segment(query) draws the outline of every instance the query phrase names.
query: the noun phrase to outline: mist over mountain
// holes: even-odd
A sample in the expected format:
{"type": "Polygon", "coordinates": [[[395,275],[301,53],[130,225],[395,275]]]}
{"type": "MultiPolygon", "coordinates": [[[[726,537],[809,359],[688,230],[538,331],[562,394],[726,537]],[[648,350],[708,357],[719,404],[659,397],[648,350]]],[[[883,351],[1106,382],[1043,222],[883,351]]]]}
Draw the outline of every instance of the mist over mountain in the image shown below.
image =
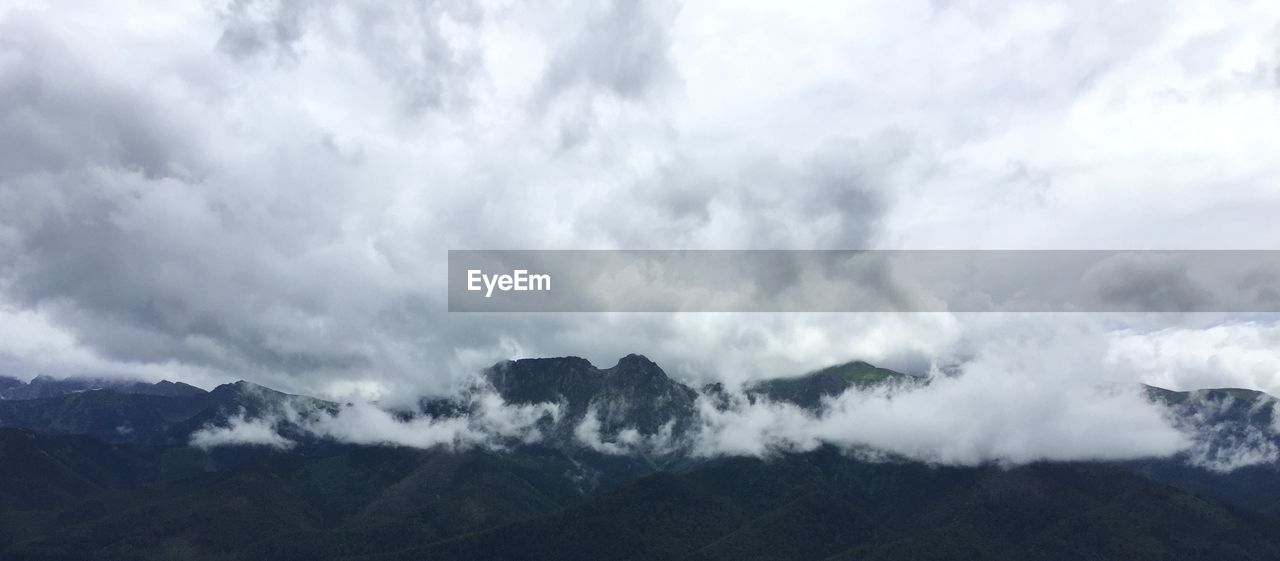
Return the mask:
{"type": "Polygon", "coordinates": [[[997,411],[961,418],[967,411],[936,411],[971,391],[960,376],[914,376],[856,361],[789,378],[769,380],[733,389],[717,383],[696,390],[668,376],[656,363],[633,353],[604,370],[578,357],[508,360],[485,369],[452,396],[422,399],[413,409],[388,409],[369,402],[335,402],[284,393],[243,381],[205,391],[185,384],[37,379],[10,387],[0,406],[0,424],[58,434],[87,434],[112,443],[153,445],[194,444],[205,447],[240,444],[265,444],[278,447],[319,440],[418,447],[505,449],[535,444],[615,456],[635,456],[658,462],[732,455],[769,456],[833,445],[846,450],[943,464],[1022,463],[1039,460],[1120,460],[1171,456],[1219,472],[1277,461],[1277,399],[1261,392],[1228,389],[1176,392],[1148,386],[1121,387],[1099,386],[1076,399],[1063,387],[1064,400],[1046,403],[992,402],[997,411]],[[1117,434],[1092,428],[1100,420],[1139,419],[1117,434]],[[1015,448],[985,447],[995,438],[1020,444],[1015,448]],[[1045,421],[1023,418],[1029,406],[1045,421]]]}
{"type": "Polygon", "coordinates": [[[424,400],[413,410],[385,410],[369,403],[339,403],[283,393],[243,381],[203,391],[186,385],[37,380],[8,386],[13,396],[41,396],[0,401],[0,523],[0,550],[6,559],[160,559],[630,559],[912,559],[963,555],[994,559],[1070,559],[1093,555],[1176,559],[1268,559],[1280,553],[1280,476],[1275,399],[1259,392],[1226,389],[1180,392],[1146,387],[1147,403],[1187,435],[1188,446],[1163,457],[1079,458],[1051,462],[994,457],[976,463],[905,454],[827,433],[830,423],[849,420],[845,407],[904,399],[947,382],[853,362],[739,388],[685,386],[643,356],[629,354],[607,369],[575,357],[503,361],[477,374],[472,384],[450,397],[424,400]],[[735,447],[720,424],[729,416],[763,447],[735,447]],[[1208,546],[1225,540],[1235,545],[1226,553],[1208,546]]]}

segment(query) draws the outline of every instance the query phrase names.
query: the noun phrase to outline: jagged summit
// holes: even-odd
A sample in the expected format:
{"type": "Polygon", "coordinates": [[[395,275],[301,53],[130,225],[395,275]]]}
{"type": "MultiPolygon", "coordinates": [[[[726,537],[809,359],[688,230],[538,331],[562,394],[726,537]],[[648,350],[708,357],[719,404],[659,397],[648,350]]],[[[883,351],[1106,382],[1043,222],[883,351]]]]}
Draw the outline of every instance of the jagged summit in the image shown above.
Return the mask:
{"type": "Polygon", "coordinates": [[[670,380],[666,373],[654,362],[642,355],[634,354],[629,354],[618,361],[614,367],[602,371],[607,375],[618,377],[644,377],[665,380],[670,380]]]}
{"type": "Polygon", "coordinates": [[[613,367],[605,369],[599,368],[587,359],[579,356],[573,356],[530,358],[523,358],[498,362],[485,372],[490,373],[504,369],[527,372],[533,369],[562,369],[568,372],[587,373],[599,373],[621,368],[630,369],[656,370],[662,372],[661,368],[652,360],[641,354],[632,353],[620,358],[613,367]]]}
{"type": "Polygon", "coordinates": [[[612,368],[600,369],[581,357],[565,357],[546,359],[524,359],[498,363],[484,372],[484,377],[505,401],[518,404],[559,403],[562,411],[561,432],[568,433],[589,417],[599,420],[601,432],[606,435],[625,429],[634,429],[643,434],[656,433],[668,425],[677,432],[692,424],[696,415],[697,392],[687,386],[671,378],[655,363],[642,355],[631,354],[621,358],[612,368]]]}
{"type": "Polygon", "coordinates": [[[483,377],[493,385],[506,400],[519,402],[557,401],[557,396],[572,399],[582,392],[593,392],[610,388],[621,388],[633,383],[648,381],[663,387],[684,385],[672,379],[655,363],[642,355],[630,354],[619,360],[615,366],[605,369],[598,368],[586,359],[574,356],[551,358],[537,358],[502,361],[483,371],[483,377]]]}
{"type": "Polygon", "coordinates": [[[620,358],[614,368],[625,366],[632,366],[657,367],[656,363],[655,363],[644,355],[632,353],[620,358]]]}
{"type": "MultiPolygon", "coordinates": [[[[583,413],[594,406],[599,410],[603,405],[615,411],[620,404],[626,404],[626,408],[638,410],[647,403],[654,409],[667,412],[671,409],[691,412],[697,395],[695,390],[668,376],[658,364],[643,355],[633,353],[620,358],[613,367],[602,369],[583,358],[576,356],[511,360],[498,363],[484,372],[483,377],[509,402],[526,404],[545,402],[565,403],[571,416],[583,413]]],[[[837,395],[853,387],[865,388],[884,383],[918,381],[919,378],[857,360],[824,368],[797,377],[767,380],[747,387],[748,394],[808,407],[818,407],[822,398],[837,395]]]]}

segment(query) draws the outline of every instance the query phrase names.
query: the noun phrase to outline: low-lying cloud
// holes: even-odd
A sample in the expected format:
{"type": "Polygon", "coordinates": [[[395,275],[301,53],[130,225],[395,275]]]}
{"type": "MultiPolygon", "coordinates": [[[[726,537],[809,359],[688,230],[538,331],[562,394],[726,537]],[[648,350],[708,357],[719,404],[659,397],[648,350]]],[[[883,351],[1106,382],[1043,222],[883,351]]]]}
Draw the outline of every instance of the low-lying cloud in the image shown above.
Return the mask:
{"type": "MultiPolygon", "coordinates": [[[[539,444],[616,456],[672,457],[752,456],[765,458],[832,445],[863,458],[909,460],[944,465],[1022,464],[1039,461],[1121,461],[1151,458],[1176,458],[1191,465],[1218,472],[1280,461],[1277,401],[1263,393],[1250,403],[1236,403],[1234,396],[1214,402],[1195,392],[1185,401],[1171,406],[1153,399],[1142,385],[1110,382],[1070,370],[1033,377],[1018,374],[1019,352],[1008,347],[976,357],[956,374],[936,371],[930,375],[868,388],[852,388],[811,408],[768,398],[749,389],[709,390],[698,393],[692,421],[681,427],[674,418],[650,434],[629,426],[607,430],[595,405],[577,418],[566,417],[564,403],[512,404],[487,387],[472,386],[453,402],[454,411],[432,414],[393,412],[368,402],[353,403],[323,414],[301,414],[290,406],[253,420],[234,416],[226,427],[208,427],[194,434],[190,444],[204,448],[237,443],[287,448],[294,443],[276,432],[285,426],[305,436],[356,444],[423,448],[508,450],[522,445],[539,444]],[[1239,418],[1266,420],[1260,424],[1240,423],[1239,418]],[[1238,409],[1246,412],[1242,418],[1231,416],[1238,409]]],[[[1053,347],[1022,347],[1024,353],[1036,349],[1045,359],[1054,356],[1053,347]]],[[[1064,341],[1071,348],[1079,348],[1081,341],[1064,341]]]]}
{"type": "Polygon", "coordinates": [[[502,449],[510,445],[535,443],[543,438],[541,426],[556,424],[561,418],[560,405],[555,403],[516,405],[506,403],[500,396],[490,391],[470,393],[461,409],[466,413],[441,416],[426,416],[385,409],[369,401],[349,403],[328,411],[302,399],[290,399],[266,407],[260,414],[249,416],[243,410],[220,423],[211,423],[192,434],[189,444],[202,448],[230,445],[268,445],[278,448],[287,448],[297,443],[281,434],[286,431],[302,436],[355,444],[458,449],[478,447],[502,449]]]}
{"type": "Polygon", "coordinates": [[[229,418],[224,425],[207,425],[191,435],[189,443],[194,446],[205,450],[221,446],[235,445],[266,446],[278,449],[289,449],[296,443],[278,433],[277,422],[269,418],[247,418],[243,411],[229,418]]]}
{"type": "Polygon", "coordinates": [[[828,444],[850,449],[864,449],[932,463],[966,465],[994,462],[1018,464],[1042,460],[1119,460],[1173,455],[1188,446],[1187,436],[1171,425],[1158,408],[1143,399],[1139,387],[1071,388],[1050,393],[1033,384],[1003,392],[992,392],[981,377],[936,378],[927,388],[850,391],[827,401],[819,411],[811,412],[788,403],[761,401],[752,403],[738,396],[725,410],[704,404],[700,409],[705,428],[698,436],[695,452],[704,455],[739,454],[761,456],[782,451],[806,451],[828,444]]]}
{"type": "Polygon", "coordinates": [[[443,417],[401,417],[368,403],[355,404],[345,407],[334,416],[325,416],[304,425],[304,429],[318,436],[356,444],[390,445],[423,448],[444,447],[454,449],[481,447],[497,449],[513,443],[532,444],[544,438],[539,425],[544,422],[555,423],[560,419],[560,405],[553,403],[542,403],[527,405],[511,405],[492,393],[485,393],[470,399],[469,414],[443,417]]]}
{"type": "Polygon", "coordinates": [[[581,421],[575,426],[573,434],[576,441],[597,452],[612,455],[647,454],[661,456],[678,450],[679,446],[674,437],[673,432],[675,424],[674,420],[663,424],[656,433],[646,434],[633,427],[624,428],[611,435],[602,434],[602,424],[598,412],[595,408],[591,408],[581,421]]]}

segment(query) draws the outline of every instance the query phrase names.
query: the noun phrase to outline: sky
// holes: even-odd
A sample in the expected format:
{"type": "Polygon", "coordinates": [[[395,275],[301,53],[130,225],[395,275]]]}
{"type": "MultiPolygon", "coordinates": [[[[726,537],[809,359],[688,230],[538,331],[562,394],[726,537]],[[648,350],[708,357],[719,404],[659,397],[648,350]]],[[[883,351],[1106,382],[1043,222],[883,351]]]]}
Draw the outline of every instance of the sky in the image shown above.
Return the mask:
{"type": "Polygon", "coordinates": [[[208,387],[241,378],[296,393],[390,401],[447,392],[472,371],[507,358],[578,355],[606,367],[628,353],[644,353],[681,381],[744,383],[858,358],[917,373],[965,371],[984,388],[1016,388],[1027,398],[1137,380],[1178,389],[1231,386],[1280,392],[1280,323],[1267,314],[449,314],[445,308],[448,249],[1274,249],[1280,237],[1280,4],[1270,1],[987,2],[951,0],[826,2],[437,1],[346,3],[328,1],[42,2],[11,0],[0,7],[0,374],[166,378],[208,387]]]}

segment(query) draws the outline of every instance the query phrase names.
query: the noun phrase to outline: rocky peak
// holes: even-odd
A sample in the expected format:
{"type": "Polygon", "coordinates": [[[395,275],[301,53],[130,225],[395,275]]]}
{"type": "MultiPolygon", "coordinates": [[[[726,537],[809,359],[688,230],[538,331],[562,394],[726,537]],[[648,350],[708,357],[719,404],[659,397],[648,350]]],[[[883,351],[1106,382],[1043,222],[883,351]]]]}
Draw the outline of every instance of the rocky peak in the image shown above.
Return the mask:
{"type": "Polygon", "coordinates": [[[499,363],[485,371],[484,376],[507,402],[523,404],[546,402],[563,404],[563,424],[570,429],[592,414],[599,418],[603,432],[607,433],[630,428],[646,434],[658,431],[666,424],[673,423],[677,430],[691,423],[696,413],[694,405],[697,395],[694,390],[671,378],[655,363],[642,355],[633,354],[622,357],[614,367],[601,370],[580,357],[565,357],[548,359],[525,359],[499,363]]]}

